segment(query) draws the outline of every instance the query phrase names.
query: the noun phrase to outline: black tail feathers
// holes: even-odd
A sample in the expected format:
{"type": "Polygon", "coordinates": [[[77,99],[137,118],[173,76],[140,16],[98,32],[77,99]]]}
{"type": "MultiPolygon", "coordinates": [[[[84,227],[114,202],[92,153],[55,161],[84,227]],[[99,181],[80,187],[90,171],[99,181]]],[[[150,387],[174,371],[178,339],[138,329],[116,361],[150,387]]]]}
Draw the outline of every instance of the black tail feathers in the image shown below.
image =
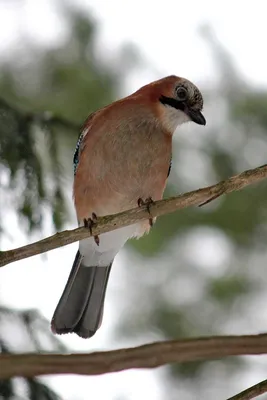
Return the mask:
{"type": "Polygon", "coordinates": [[[99,267],[97,266],[89,267],[82,265],[82,257],[79,250],[76,255],[72,269],[68,280],[53,316],[51,324],[53,333],[62,334],[73,332],[84,338],[92,337],[100,327],[102,321],[105,295],[112,262],[107,267],[99,267]]]}

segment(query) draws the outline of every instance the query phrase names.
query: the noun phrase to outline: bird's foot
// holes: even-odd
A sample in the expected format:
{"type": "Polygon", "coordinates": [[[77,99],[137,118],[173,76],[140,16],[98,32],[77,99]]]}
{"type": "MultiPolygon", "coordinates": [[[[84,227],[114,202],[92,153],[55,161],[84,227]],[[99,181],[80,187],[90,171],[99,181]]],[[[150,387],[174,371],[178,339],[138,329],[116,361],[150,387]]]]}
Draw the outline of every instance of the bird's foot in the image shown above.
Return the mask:
{"type": "MultiPolygon", "coordinates": [[[[97,226],[97,215],[94,213],[92,213],[92,217],[87,218],[89,219],[84,219],[84,226],[89,229],[91,236],[92,234],[92,229],[97,226]]],[[[99,246],[100,240],[98,235],[95,235],[94,238],[95,243],[99,246]]]]}
{"type": "Polygon", "coordinates": [[[138,202],[138,207],[146,206],[147,211],[150,217],[149,219],[149,223],[152,228],[153,224],[153,219],[151,215],[150,209],[151,205],[155,204],[155,203],[151,197],[148,197],[145,201],[141,198],[139,198],[137,204],[138,202]]]}

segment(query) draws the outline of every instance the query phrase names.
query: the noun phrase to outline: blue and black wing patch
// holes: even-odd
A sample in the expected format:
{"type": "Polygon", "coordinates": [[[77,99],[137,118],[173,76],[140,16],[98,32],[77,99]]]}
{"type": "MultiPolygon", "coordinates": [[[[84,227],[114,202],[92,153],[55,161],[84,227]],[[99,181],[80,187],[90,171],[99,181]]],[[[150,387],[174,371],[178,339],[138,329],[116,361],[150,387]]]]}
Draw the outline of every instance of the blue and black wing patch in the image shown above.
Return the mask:
{"type": "Polygon", "coordinates": [[[90,128],[90,125],[91,121],[96,113],[97,112],[92,112],[94,113],[91,113],[85,122],[82,129],[82,133],[80,135],[77,142],[73,158],[74,176],[76,173],[79,162],[81,152],[83,148],[83,140],[90,128]]]}
{"type": "Polygon", "coordinates": [[[81,148],[81,144],[84,137],[84,132],[82,132],[77,142],[73,158],[74,176],[76,173],[79,161],[80,152],[81,148]]]}
{"type": "Polygon", "coordinates": [[[172,156],[170,160],[169,167],[167,177],[168,178],[170,174],[172,165],[172,156]]]}

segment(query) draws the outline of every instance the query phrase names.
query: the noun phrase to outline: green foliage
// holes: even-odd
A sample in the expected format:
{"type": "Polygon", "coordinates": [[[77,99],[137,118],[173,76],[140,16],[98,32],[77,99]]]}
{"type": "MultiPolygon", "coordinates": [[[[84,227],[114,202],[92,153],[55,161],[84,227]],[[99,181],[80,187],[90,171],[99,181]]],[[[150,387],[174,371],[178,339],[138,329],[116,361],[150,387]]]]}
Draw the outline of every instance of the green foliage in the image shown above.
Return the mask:
{"type": "Polygon", "coordinates": [[[267,127],[267,117],[266,113],[267,105],[267,92],[257,91],[252,90],[245,93],[239,101],[236,101],[233,106],[232,113],[233,117],[240,119],[244,123],[249,123],[252,127],[255,123],[259,126],[265,128],[267,127]]]}
{"type": "Polygon", "coordinates": [[[28,224],[28,233],[43,226],[45,212],[48,208],[55,229],[61,229],[68,216],[64,191],[64,186],[72,177],[72,157],[80,127],[91,112],[111,102],[115,97],[118,87],[118,81],[123,79],[120,58],[114,60],[113,69],[96,55],[95,42],[96,25],[91,19],[74,9],[65,7],[61,9],[68,23],[68,32],[63,43],[52,49],[37,48],[32,45],[27,47],[26,52],[27,63],[17,63],[18,53],[14,54],[1,68],[0,79],[0,91],[5,94],[5,98],[0,99],[0,174],[8,181],[4,189],[0,186],[1,191],[5,189],[12,199],[12,207],[20,218],[28,224]]]}
{"type": "Polygon", "coordinates": [[[215,299],[226,307],[231,306],[235,298],[240,297],[245,294],[251,289],[249,281],[242,276],[238,276],[230,277],[226,277],[218,279],[215,279],[209,283],[207,291],[208,295],[215,299]]]}

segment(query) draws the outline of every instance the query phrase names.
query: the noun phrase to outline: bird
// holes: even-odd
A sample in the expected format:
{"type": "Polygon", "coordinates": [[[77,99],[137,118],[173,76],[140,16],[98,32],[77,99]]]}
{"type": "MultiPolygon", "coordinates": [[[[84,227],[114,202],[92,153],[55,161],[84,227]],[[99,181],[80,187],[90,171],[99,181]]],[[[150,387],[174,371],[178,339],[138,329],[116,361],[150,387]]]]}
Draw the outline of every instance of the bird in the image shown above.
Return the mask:
{"type": "MultiPolygon", "coordinates": [[[[207,124],[203,112],[203,97],[197,86],[187,79],[172,75],[147,84],[132,94],[116,101],[92,113],[87,119],[82,127],[73,158],[74,169],[73,198],[79,227],[86,225],[91,229],[93,223],[97,223],[97,217],[118,213],[145,204],[162,199],[171,167],[172,157],[172,138],[176,128],[189,121],[202,125],[207,124]]],[[[74,333],[83,338],[90,338],[95,334],[102,324],[105,296],[112,265],[115,257],[128,240],[133,237],[139,238],[150,231],[152,223],[151,219],[102,234],[95,238],[91,236],[80,241],[78,250],[67,283],[51,320],[51,330],[56,334],[74,333]]]]}

